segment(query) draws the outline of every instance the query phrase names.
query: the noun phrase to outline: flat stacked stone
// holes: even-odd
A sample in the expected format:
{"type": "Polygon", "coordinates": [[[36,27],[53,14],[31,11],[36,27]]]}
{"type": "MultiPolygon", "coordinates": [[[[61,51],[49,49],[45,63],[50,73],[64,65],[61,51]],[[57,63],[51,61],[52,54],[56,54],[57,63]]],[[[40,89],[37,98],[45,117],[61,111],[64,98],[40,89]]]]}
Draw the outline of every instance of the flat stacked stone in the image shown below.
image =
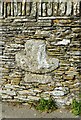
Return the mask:
{"type": "Polygon", "coordinates": [[[66,3],[63,3],[63,1],[59,3],[57,1],[54,3],[49,2],[47,3],[34,3],[26,2],[25,4],[19,3],[15,3],[17,2],[11,4],[11,13],[10,10],[10,4],[9,2],[6,8],[6,3],[4,3],[4,13],[2,10],[2,3],[0,2],[1,7],[0,8],[1,9],[0,14],[0,26],[1,24],[0,33],[0,38],[1,42],[0,47],[0,54],[2,58],[2,62],[0,59],[0,64],[2,64],[0,70],[2,70],[3,76],[2,80],[0,82],[0,87],[2,87],[2,99],[5,101],[14,101],[25,102],[35,100],[39,100],[41,96],[42,97],[46,98],[44,99],[49,99],[50,95],[56,100],[58,106],[66,105],[70,105],[74,97],[78,98],[78,94],[80,89],[81,84],[80,81],[81,75],[80,77],[81,67],[80,61],[81,55],[80,56],[81,47],[80,49],[81,31],[80,25],[81,23],[80,18],[75,18],[79,16],[79,2],[75,4],[70,1],[66,3]],[[22,63],[18,65],[17,60],[16,62],[15,56],[20,53],[20,58],[18,61],[22,60],[21,61],[22,63]],[[59,18],[58,14],[60,14],[60,18],[67,15],[69,18],[65,17],[65,19],[53,19],[53,15],[59,18]],[[48,64],[46,64],[46,62],[51,64],[52,68],[51,65],[47,70],[48,64]],[[38,64],[37,59],[40,60],[40,64],[38,64]],[[41,57],[37,57],[38,55],[39,53],[41,57]],[[53,64],[50,63],[53,59],[53,64]],[[42,50],[41,55],[39,51],[41,51],[42,48],[42,50]],[[59,59],[59,66],[57,64],[59,59]],[[28,63],[27,64],[26,63],[24,67],[24,62],[28,63]],[[37,66],[41,69],[41,65],[42,67],[41,71],[37,66]],[[27,67],[30,65],[29,69],[27,67]],[[65,8],[67,5],[67,9],[65,8]],[[42,47],[44,44],[44,48],[42,47]],[[44,59],[46,56],[46,60],[44,59]],[[32,8],[29,7],[32,6],[32,8]],[[6,12],[7,9],[7,14],[6,12]],[[73,16],[70,15],[75,15],[73,16]],[[42,53],[47,53],[45,54],[42,53]]]}

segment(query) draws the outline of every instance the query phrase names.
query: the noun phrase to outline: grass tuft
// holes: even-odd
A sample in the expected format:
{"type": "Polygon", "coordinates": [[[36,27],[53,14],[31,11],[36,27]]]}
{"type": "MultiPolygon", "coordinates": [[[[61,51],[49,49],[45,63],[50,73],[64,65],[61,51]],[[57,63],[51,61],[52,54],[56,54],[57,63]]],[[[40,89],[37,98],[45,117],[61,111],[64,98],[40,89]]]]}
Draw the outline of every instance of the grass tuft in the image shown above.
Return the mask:
{"type": "Polygon", "coordinates": [[[81,100],[77,101],[76,99],[73,99],[71,106],[72,110],[72,113],[75,115],[80,115],[81,113],[81,100]]]}
{"type": "Polygon", "coordinates": [[[44,112],[44,111],[48,112],[52,112],[53,110],[57,109],[57,106],[55,102],[52,98],[50,98],[47,100],[43,98],[41,98],[38,102],[36,106],[34,107],[38,110],[44,112]]]}

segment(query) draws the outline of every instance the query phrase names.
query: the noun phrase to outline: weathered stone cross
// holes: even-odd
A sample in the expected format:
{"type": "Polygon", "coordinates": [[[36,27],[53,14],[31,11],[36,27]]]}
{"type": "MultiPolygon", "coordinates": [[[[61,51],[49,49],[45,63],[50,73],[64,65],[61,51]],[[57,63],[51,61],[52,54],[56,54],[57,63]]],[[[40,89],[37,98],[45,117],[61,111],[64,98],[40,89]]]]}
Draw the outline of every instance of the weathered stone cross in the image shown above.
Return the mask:
{"type": "Polygon", "coordinates": [[[51,75],[47,73],[49,73],[55,69],[59,66],[59,61],[58,59],[49,57],[46,53],[46,45],[44,40],[40,40],[30,39],[32,40],[28,40],[25,44],[25,50],[20,52],[16,54],[16,61],[18,66],[19,66],[26,71],[24,80],[27,82],[48,82],[49,80],[49,83],[52,79],[51,80],[51,75]]]}

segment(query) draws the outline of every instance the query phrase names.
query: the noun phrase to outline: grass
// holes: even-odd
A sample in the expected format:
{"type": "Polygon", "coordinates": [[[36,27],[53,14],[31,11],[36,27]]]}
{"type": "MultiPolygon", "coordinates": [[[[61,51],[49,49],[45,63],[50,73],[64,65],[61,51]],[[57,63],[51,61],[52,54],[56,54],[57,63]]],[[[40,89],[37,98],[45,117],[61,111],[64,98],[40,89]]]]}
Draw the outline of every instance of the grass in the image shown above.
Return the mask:
{"type": "Polygon", "coordinates": [[[57,109],[57,107],[55,101],[51,98],[50,98],[47,100],[43,98],[41,98],[38,102],[35,107],[37,111],[38,110],[42,112],[46,111],[47,112],[51,112],[56,109],[57,109]]]}
{"type": "Polygon", "coordinates": [[[73,99],[71,106],[72,112],[74,115],[81,115],[81,100],[77,101],[76,99],[73,99]]]}

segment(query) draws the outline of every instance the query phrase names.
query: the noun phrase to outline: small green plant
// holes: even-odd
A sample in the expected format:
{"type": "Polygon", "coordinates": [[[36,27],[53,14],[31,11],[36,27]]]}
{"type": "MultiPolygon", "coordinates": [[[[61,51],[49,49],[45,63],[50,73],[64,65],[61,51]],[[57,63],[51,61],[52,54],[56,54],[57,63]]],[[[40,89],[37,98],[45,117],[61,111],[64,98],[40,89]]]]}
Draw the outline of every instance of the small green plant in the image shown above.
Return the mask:
{"type": "Polygon", "coordinates": [[[75,99],[74,98],[71,105],[72,109],[72,113],[75,115],[80,115],[81,113],[81,101],[78,101],[75,99]]]}
{"type": "Polygon", "coordinates": [[[41,98],[38,102],[36,106],[36,109],[43,112],[44,111],[50,112],[56,109],[57,108],[56,104],[54,100],[51,99],[53,98],[51,98],[47,100],[43,98],[41,98]]]}

